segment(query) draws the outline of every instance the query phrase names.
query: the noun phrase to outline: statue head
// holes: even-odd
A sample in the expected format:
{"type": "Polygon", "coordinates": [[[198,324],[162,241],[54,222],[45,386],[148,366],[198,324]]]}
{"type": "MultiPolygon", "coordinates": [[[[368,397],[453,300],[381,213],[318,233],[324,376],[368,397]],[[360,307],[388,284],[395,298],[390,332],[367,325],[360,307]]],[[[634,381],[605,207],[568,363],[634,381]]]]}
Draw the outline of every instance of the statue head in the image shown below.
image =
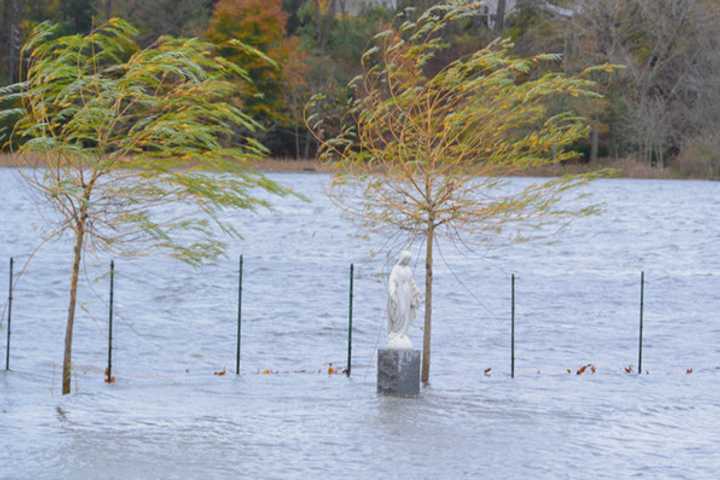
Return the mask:
{"type": "Polygon", "coordinates": [[[412,258],[412,254],[408,251],[406,250],[402,250],[399,255],[398,264],[401,265],[405,266],[409,265],[412,258]]]}

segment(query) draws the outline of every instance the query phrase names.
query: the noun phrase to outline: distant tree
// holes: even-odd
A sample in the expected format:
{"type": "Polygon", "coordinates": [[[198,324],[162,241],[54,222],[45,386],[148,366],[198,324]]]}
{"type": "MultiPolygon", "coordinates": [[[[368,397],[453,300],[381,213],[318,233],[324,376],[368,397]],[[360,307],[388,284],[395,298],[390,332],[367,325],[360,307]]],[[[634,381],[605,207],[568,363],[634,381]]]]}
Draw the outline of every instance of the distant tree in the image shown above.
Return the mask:
{"type": "Polygon", "coordinates": [[[135,42],[138,32],[123,20],[113,19],[85,36],[75,35],[58,38],[58,28],[44,23],[36,29],[22,51],[27,66],[26,81],[0,90],[0,103],[19,97],[23,106],[0,112],[0,118],[11,116],[18,118],[10,144],[21,145],[15,152],[33,168],[21,170],[29,185],[60,217],[50,237],[67,233],[74,237],[63,367],[62,393],[70,393],[73,333],[81,258],[89,248],[129,255],[162,249],[193,265],[223,253],[225,245],[215,237],[218,230],[237,237],[235,229],[218,216],[223,209],[252,209],[269,204],[253,195],[260,190],[282,195],[289,192],[251,169],[252,161],[268,153],[262,144],[246,136],[233,147],[225,146],[238,129],[252,133],[260,127],[245,111],[227,102],[235,91],[238,77],[249,83],[249,74],[228,60],[213,55],[214,45],[197,39],[164,38],[150,48],[139,50],[135,42]]]}
{"type": "Polygon", "coordinates": [[[715,1],[689,0],[678,2],[671,0],[577,0],[577,12],[571,25],[574,45],[569,58],[579,65],[606,61],[622,64],[626,67],[614,85],[614,132],[635,155],[649,164],[664,167],[669,166],[669,153],[682,147],[686,140],[702,134],[707,127],[715,131],[720,123],[720,108],[717,100],[720,96],[720,64],[717,60],[717,52],[720,47],[720,7],[715,1]]]}
{"type": "Polygon", "coordinates": [[[19,0],[4,0],[3,11],[3,20],[2,24],[4,37],[3,41],[5,53],[5,63],[3,66],[8,78],[11,83],[18,80],[18,58],[20,46],[21,34],[20,26],[21,18],[19,0]]]}
{"type": "Polygon", "coordinates": [[[310,0],[305,2],[300,14],[303,18],[311,17],[312,21],[304,23],[313,26],[313,43],[319,51],[324,52],[327,50],[330,37],[331,31],[336,19],[337,8],[337,0],[310,0]]]}
{"type": "Polygon", "coordinates": [[[114,4],[113,0],[104,0],[103,8],[104,10],[104,16],[106,20],[107,20],[113,17],[113,4],[114,4]]]}
{"type": "Polygon", "coordinates": [[[295,158],[299,159],[303,156],[302,145],[305,136],[304,119],[304,108],[311,95],[308,80],[308,56],[299,46],[299,37],[292,37],[286,40],[286,48],[294,54],[288,55],[283,66],[282,65],[285,86],[284,91],[287,116],[287,124],[291,128],[294,141],[294,150],[295,158]]]}
{"type": "Polygon", "coordinates": [[[282,4],[284,10],[288,16],[287,27],[286,27],[288,35],[296,35],[301,24],[300,16],[300,12],[306,0],[283,0],[282,4]]]}
{"type": "Polygon", "coordinates": [[[211,0],[98,0],[99,4],[98,10],[102,18],[108,18],[107,15],[121,17],[133,23],[139,30],[138,42],[142,46],[148,46],[162,35],[183,36],[201,36],[206,31],[212,9],[211,0]]]}
{"type": "Polygon", "coordinates": [[[543,52],[565,52],[568,28],[568,21],[562,17],[554,15],[541,7],[542,2],[523,2],[516,6],[512,14],[507,17],[504,27],[504,36],[512,39],[515,46],[515,52],[520,55],[531,55],[543,52]]]}
{"type": "Polygon", "coordinates": [[[60,6],[60,10],[64,19],[72,33],[87,33],[92,29],[94,15],[96,14],[96,9],[95,0],[61,0],[60,6]]]}
{"type": "Polygon", "coordinates": [[[281,0],[219,0],[216,5],[207,34],[208,39],[216,45],[218,54],[246,70],[253,79],[253,85],[246,84],[241,92],[242,99],[250,113],[266,121],[277,120],[283,105],[283,73],[280,67],[285,61],[289,53],[285,41],[287,15],[283,10],[281,0]],[[238,41],[245,45],[262,52],[275,62],[270,64],[257,56],[254,52],[246,48],[238,48],[238,41]]]}
{"type": "Polygon", "coordinates": [[[427,64],[446,46],[441,33],[450,25],[481,13],[474,4],[432,6],[415,21],[409,20],[377,36],[380,42],[363,56],[363,74],[352,84],[356,98],[339,134],[328,136],[329,127],[316,109],[323,106],[323,96],[315,97],[308,107],[308,125],[321,144],[321,157],[336,167],[338,172],[333,182],[332,197],[372,231],[404,235],[407,242],[425,241],[425,295],[422,382],[429,383],[431,345],[434,245],[437,237],[485,239],[499,234],[508,224],[533,225],[591,213],[595,210],[580,203],[558,204],[568,193],[592,180],[596,175],[571,176],[533,183],[525,188],[511,188],[504,181],[505,176],[575,158],[578,154],[569,147],[588,135],[588,120],[568,109],[557,113],[549,107],[560,98],[598,99],[595,82],[587,78],[598,71],[609,71],[611,67],[592,68],[577,76],[541,71],[541,65],[559,61],[559,55],[540,55],[527,58],[512,57],[512,43],[503,40],[454,61],[438,72],[428,73],[427,64]]]}
{"type": "Polygon", "coordinates": [[[502,33],[504,29],[505,23],[505,19],[507,12],[507,5],[506,0],[497,0],[497,7],[496,14],[495,27],[496,31],[502,33]]]}
{"type": "MultiPolygon", "coordinates": [[[[361,71],[360,59],[364,51],[374,43],[373,39],[376,34],[384,30],[393,17],[390,10],[381,6],[365,6],[353,15],[342,15],[335,12],[343,7],[337,1],[325,0],[306,1],[298,13],[300,25],[297,31],[301,39],[303,50],[307,52],[305,81],[307,92],[322,93],[324,100],[322,104],[323,116],[327,121],[325,126],[327,134],[339,132],[347,105],[351,97],[351,91],[347,87],[347,83],[361,71]]],[[[305,129],[304,156],[309,157],[315,147],[311,133],[305,129]]]]}
{"type": "Polygon", "coordinates": [[[401,12],[406,10],[409,8],[413,9],[415,14],[416,13],[419,15],[425,12],[429,8],[442,2],[442,0],[397,0],[397,9],[401,12]]]}

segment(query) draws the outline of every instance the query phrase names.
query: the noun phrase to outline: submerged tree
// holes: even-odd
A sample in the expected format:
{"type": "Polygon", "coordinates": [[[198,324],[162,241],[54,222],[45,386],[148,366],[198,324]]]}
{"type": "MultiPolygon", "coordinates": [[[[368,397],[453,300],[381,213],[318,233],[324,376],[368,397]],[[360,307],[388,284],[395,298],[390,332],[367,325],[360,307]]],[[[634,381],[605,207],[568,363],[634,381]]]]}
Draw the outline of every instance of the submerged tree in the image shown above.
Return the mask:
{"type": "Polygon", "coordinates": [[[58,28],[48,24],[39,25],[23,49],[23,65],[27,65],[26,81],[0,91],[0,103],[19,99],[22,107],[0,112],[0,117],[18,116],[8,146],[17,145],[16,154],[31,168],[20,171],[34,191],[60,215],[53,235],[69,232],[74,238],[63,368],[62,394],[70,393],[72,343],[80,265],[84,252],[91,248],[123,254],[145,253],[154,248],[169,250],[176,257],[194,265],[223,253],[225,245],[215,235],[220,231],[235,237],[239,233],[220,218],[221,211],[232,208],[249,209],[267,205],[267,201],[253,196],[259,190],[286,195],[286,190],[251,170],[251,162],[267,153],[265,147],[249,137],[234,146],[226,146],[237,130],[253,132],[259,125],[242,110],[226,102],[234,93],[237,77],[249,82],[246,72],[227,60],[212,56],[214,45],[195,39],[162,38],[149,48],[140,50],[135,43],[137,31],[123,20],[113,19],[86,35],[58,37],[58,28]]]}
{"type": "Polygon", "coordinates": [[[543,68],[559,59],[557,55],[540,55],[527,58],[513,58],[510,43],[501,40],[452,62],[439,71],[427,67],[435,56],[444,49],[443,32],[450,25],[478,14],[474,4],[433,6],[415,21],[407,20],[398,28],[377,35],[378,44],[363,55],[364,73],[354,81],[355,101],[341,133],[328,139],[325,132],[336,131],[312,111],[322,111],[322,97],[317,97],[309,104],[307,122],[321,144],[321,157],[337,166],[332,193],[339,204],[358,216],[370,230],[380,231],[391,227],[413,240],[425,241],[425,297],[422,380],[429,383],[434,243],[438,235],[484,239],[500,233],[510,222],[538,225],[558,217],[591,214],[594,208],[578,203],[562,209],[558,204],[566,192],[585,184],[597,175],[569,176],[532,184],[520,189],[508,185],[502,177],[576,158],[570,147],[588,134],[588,120],[568,109],[557,110],[563,99],[598,98],[596,83],[589,78],[595,72],[613,70],[607,66],[590,69],[575,77],[543,68]]]}

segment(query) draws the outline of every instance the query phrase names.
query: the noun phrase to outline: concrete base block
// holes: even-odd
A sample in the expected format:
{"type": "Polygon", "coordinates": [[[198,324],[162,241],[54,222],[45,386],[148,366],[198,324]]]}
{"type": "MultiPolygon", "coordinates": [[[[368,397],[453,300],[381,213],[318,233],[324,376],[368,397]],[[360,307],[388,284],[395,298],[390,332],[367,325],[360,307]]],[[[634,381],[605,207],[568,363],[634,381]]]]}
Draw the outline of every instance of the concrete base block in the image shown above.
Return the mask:
{"type": "Polygon", "coordinates": [[[420,372],[421,354],[420,350],[379,349],[378,354],[377,377],[377,392],[381,394],[403,396],[415,396],[419,394],[420,390],[420,372]]]}

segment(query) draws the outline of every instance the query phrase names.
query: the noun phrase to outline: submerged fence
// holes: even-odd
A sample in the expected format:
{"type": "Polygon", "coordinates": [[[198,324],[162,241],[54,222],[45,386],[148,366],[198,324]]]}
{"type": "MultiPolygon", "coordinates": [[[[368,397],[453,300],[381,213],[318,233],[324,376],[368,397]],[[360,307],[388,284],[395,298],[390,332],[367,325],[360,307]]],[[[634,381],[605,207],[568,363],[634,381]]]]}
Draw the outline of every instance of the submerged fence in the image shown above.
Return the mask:
{"type": "Polygon", "coordinates": [[[14,272],[14,258],[11,257],[9,263],[9,283],[7,307],[8,314],[7,319],[6,346],[5,369],[6,371],[10,370],[10,348],[12,325],[11,326],[12,316],[13,288],[14,272]]]}
{"type": "MultiPolygon", "coordinates": [[[[113,329],[115,302],[115,286],[116,266],[112,260],[109,267],[107,345],[107,362],[105,370],[105,382],[114,384],[113,367],[113,350],[114,346],[113,329]]],[[[348,378],[352,375],[353,355],[353,313],[355,286],[355,264],[349,264],[349,272],[347,297],[347,335],[345,369],[332,369],[331,373],[344,373],[348,378]]],[[[240,376],[243,338],[243,316],[244,258],[241,254],[238,259],[237,280],[237,314],[235,330],[235,374],[240,376]]],[[[513,273],[509,276],[510,296],[510,304],[508,308],[509,359],[510,378],[516,378],[516,327],[517,317],[516,300],[517,296],[516,287],[518,277],[513,273]]],[[[9,260],[9,276],[6,312],[5,370],[11,370],[11,345],[15,277],[14,270],[14,258],[9,260]]],[[[639,298],[638,303],[639,320],[637,338],[637,372],[632,371],[632,366],[625,368],[626,373],[643,374],[643,353],[644,343],[643,338],[645,302],[645,272],[640,272],[638,283],[639,298]]],[[[594,373],[595,365],[587,364],[577,370],[578,375],[590,370],[594,373]]]]}

